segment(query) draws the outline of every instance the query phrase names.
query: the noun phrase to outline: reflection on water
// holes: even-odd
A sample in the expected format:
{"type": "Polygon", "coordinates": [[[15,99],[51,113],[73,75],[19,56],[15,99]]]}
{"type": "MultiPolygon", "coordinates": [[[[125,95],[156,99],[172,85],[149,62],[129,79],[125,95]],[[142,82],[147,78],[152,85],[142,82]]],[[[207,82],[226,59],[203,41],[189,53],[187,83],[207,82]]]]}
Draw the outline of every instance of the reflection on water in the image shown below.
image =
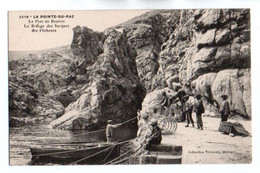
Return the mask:
{"type": "Polygon", "coordinates": [[[48,143],[67,142],[94,142],[105,141],[105,131],[101,131],[96,133],[86,134],[90,131],[84,130],[74,130],[74,131],[54,129],[50,126],[49,127],[49,122],[45,122],[45,123],[30,125],[22,127],[10,128],[9,134],[9,157],[10,165],[29,165],[31,160],[31,155],[29,149],[31,145],[38,144],[44,144],[48,145],[48,143]]]}
{"type": "MultiPolygon", "coordinates": [[[[42,124],[37,124],[29,125],[22,127],[18,127],[10,128],[9,133],[9,160],[10,165],[30,165],[31,159],[30,146],[36,144],[44,144],[48,145],[48,143],[74,142],[95,142],[106,141],[105,135],[105,131],[101,131],[94,133],[87,133],[91,131],[83,130],[76,130],[72,131],[70,130],[66,130],[52,129],[48,122],[40,123],[42,124]]],[[[136,131],[138,129],[132,127],[123,127],[114,131],[114,135],[117,141],[121,141],[135,137],[136,131]]]]}

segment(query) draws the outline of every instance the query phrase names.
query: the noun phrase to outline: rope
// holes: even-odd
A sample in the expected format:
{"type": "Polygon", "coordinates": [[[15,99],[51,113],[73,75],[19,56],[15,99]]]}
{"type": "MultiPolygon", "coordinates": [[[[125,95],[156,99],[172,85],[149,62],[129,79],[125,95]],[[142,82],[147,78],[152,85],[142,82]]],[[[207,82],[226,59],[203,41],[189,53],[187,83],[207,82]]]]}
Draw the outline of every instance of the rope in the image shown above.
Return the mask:
{"type": "Polygon", "coordinates": [[[79,151],[86,150],[86,148],[82,148],[84,149],[73,149],[68,151],[64,151],[49,153],[34,155],[31,156],[43,156],[50,155],[59,154],[68,153],[76,151],[79,151]]]}
{"type": "Polygon", "coordinates": [[[128,161],[130,157],[127,157],[127,158],[120,160],[111,164],[111,165],[114,164],[120,163],[126,161],[127,159],[128,161]]]}
{"type": "Polygon", "coordinates": [[[141,154],[142,150],[140,150],[138,151],[131,156],[128,157],[124,159],[122,159],[111,164],[116,164],[121,163],[125,161],[130,159],[132,157],[136,157],[140,152],[141,154]]]}
{"type": "Polygon", "coordinates": [[[115,147],[115,145],[112,146],[107,148],[96,153],[81,159],[71,163],[68,165],[72,165],[84,160],[85,160],[96,155],[101,153],[113,147],[115,147]]]}
{"type": "Polygon", "coordinates": [[[123,149],[130,146],[130,142],[124,145],[125,146],[120,147],[120,150],[124,150],[123,149]]]}
{"type": "Polygon", "coordinates": [[[111,150],[105,158],[105,160],[104,158],[102,162],[104,162],[110,155],[114,149],[116,145],[115,144],[112,150],[111,148],[111,150]]]}
{"type": "MultiPolygon", "coordinates": [[[[86,150],[88,148],[84,148],[80,149],[73,149],[68,151],[64,151],[49,153],[34,155],[31,156],[44,156],[49,155],[60,154],[73,152],[78,151],[86,150]]],[[[125,142],[127,142],[133,140],[132,138],[131,140],[123,141],[119,143],[116,144],[121,144],[125,142]]],[[[112,147],[115,146],[114,144],[112,147]]]]}
{"type": "Polygon", "coordinates": [[[135,117],[133,118],[128,120],[120,124],[124,124],[135,119],[137,119],[137,117],[135,117]]]}
{"type": "Polygon", "coordinates": [[[114,161],[122,157],[123,156],[124,156],[133,150],[134,149],[131,149],[129,150],[123,154],[116,158],[106,163],[105,165],[112,164],[113,164],[114,161]]]}
{"type": "Polygon", "coordinates": [[[128,142],[132,140],[134,139],[132,139],[130,140],[128,140],[117,143],[114,145],[105,149],[98,152],[94,154],[81,159],[69,164],[70,165],[75,164],[79,162],[94,156],[103,152],[113,147],[115,147],[115,145],[118,145],[123,143],[128,142]]]}
{"type": "MultiPolygon", "coordinates": [[[[75,149],[67,151],[58,152],[50,153],[43,154],[33,155],[31,156],[43,156],[48,155],[59,154],[72,152],[77,151],[81,151],[87,149],[85,148],[81,149],[75,149]]],[[[81,134],[77,135],[73,135],[73,137],[78,136],[89,134],[90,134],[106,130],[105,128],[103,129],[102,129],[94,131],[81,134]]],[[[138,118],[136,117],[133,118],[128,120],[122,123],[121,124],[121,125],[133,120],[134,119],[138,118]]],[[[120,143],[122,143],[126,142],[124,141],[122,142],[120,143]]],[[[50,142],[49,144],[51,144],[50,142]]]]}
{"type": "Polygon", "coordinates": [[[73,135],[73,137],[75,137],[88,134],[97,133],[95,132],[105,131],[107,129],[105,128],[98,130],[84,133],[76,135],[73,135]]]}
{"type": "MultiPolygon", "coordinates": [[[[105,131],[107,129],[105,128],[98,130],[89,132],[76,135],[73,135],[73,137],[75,137],[83,135],[90,134],[102,131],[105,131]]],[[[121,124],[121,125],[133,120],[137,118],[138,117],[134,117],[134,118],[128,120],[122,123],[121,124]]]]}

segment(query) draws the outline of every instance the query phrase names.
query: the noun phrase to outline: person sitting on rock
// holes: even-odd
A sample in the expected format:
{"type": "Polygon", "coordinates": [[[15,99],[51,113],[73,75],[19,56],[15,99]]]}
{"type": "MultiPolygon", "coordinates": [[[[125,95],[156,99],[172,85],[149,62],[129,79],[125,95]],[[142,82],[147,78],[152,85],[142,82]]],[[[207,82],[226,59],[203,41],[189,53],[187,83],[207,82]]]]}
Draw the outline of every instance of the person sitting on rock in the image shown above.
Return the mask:
{"type": "Polygon", "coordinates": [[[148,126],[148,128],[146,136],[146,142],[144,146],[144,150],[148,151],[150,150],[152,145],[158,145],[160,144],[162,139],[162,135],[161,130],[157,123],[157,120],[156,119],[152,119],[148,126]]]}
{"type": "Polygon", "coordinates": [[[202,114],[203,113],[205,112],[203,104],[201,100],[201,97],[203,97],[199,94],[198,93],[195,97],[196,101],[195,99],[194,108],[194,112],[196,113],[197,123],[197,128],[201,130],[203,130],[203,127],[202,114]]]}
{"type": "Polygon", "coordinates": [[[108,120],[107,124],[108,122],[106,129],[106,136],[107,142],[114,142],[113,135],[113,129],[117,128],[122,125],[122,123],[118,124],[112,124],[113,121],[112,120],[108,120]]]}
{"type": "Polygon", "coordinates": [[[230,113],[230,109],[229,102],[227,100],[228,96],[224,94],[224,95],[221,96],[221,97],[223,100],[223,107],[220,111],[221,118],[221,122],[226,121],[227,121],[228,117],[230,113]]]}

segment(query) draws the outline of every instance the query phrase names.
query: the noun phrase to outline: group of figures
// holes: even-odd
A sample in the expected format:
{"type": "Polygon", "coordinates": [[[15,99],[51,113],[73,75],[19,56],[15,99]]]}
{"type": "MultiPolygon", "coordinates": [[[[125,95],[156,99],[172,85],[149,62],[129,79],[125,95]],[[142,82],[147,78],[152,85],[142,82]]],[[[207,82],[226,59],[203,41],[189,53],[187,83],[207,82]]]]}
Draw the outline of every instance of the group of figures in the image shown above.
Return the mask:
{"type": "MultiPolygon", "coordinates": [[[[176,117],[178,122],[185,122],[186,120],[187,124],[186,123],[185,127],[189,127],[190,125],[194,128],[194,123],[193,116],[191,115],[195,114],[196,115],[196,119],[197,127],[199,130],[203,130],[203,126],[202,115],[205,111],[205,109],[202,102],[202,97],[207,97],[200,94],[191,93],[177,87],[175,90],[176,94],[175,95],[168,98],[166,93],[164,90],[162,93],[162,98],[160,102],[161,106],[161,113],[165,113],[167,117],[168,116],[173,116],[174,118],[174,111],[172,105],[173,104],[179,101],[181,104],[180,109],[181,107],[181,115],[178,117],[176,117]]],[[[215,107],[219,108],[220,110],[219,112],[221,116],[221,122],[226,121],[227,121],[228,117],[230,113],[230,108],[229,104],[227,100],[228,96],[224,94],[220,97],[224,100],[220,109],[220,105],[216,100],[213,100],[212,103],[215,107]]]]}
{"type": "MultiPolygon", "coordinates": [[[[171,96],[167,96],[167,94],[164,90],[161,94],[162,98],[159,103],[161,106],[160,114],[163,114],[168,117],[170,116],[175,117],[172,105],[177,102],[180,102],[181,114],[180,116],[176,117],[176,120],[180,122],[186,122],[185,127],[195,127],[193,117],[194,113],[196,115],[196,119],[197,129],[203,130],[203,124],[202,115],[205,111],[202,101],[202,94],[192,94],[184,90],[177,87],[175,90],[175,95],[171,96]]],[[[146,152],[148,152],[152,145],[157,145],[161,143],[162,137],[162,131],[158,125],[158,120],[148,113],[141,114],[139,109],[137,115],[138,120],[138,124],[139,130],[138,128],[137,136],[134,143],[135,143],[137,150],[141,149],[146,152]]],[[[229,104],[227,100],[228,95],[222,95],[223,102],[220,111],[221,118],[221,122],[226,122],[230,113],[230,108],[229,104]]],[[[112,128],[117,128],[122,124],[118,124],[112,125],[111,119],[108,122],[106,133],[108,142],[113,142],[112,133],[112,128]]],[[[220,109],[220,104],[214,100],[213,104],[220,109]]]]}

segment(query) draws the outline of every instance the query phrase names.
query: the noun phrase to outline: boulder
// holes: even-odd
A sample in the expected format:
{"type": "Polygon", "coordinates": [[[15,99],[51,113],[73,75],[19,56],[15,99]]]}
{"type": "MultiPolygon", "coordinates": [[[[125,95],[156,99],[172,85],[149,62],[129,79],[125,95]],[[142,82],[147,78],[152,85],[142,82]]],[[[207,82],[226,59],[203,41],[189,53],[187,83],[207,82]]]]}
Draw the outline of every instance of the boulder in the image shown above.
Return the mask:
{"type": "Polygon", "coordinates": [[[214,99],[215,99],[220,103],[222,102],[221,95],[225,94],[228,95],[228,100],[230,104],[231,110],[234,114],[242,115],[242,116],[246,118],[250,118],[251,116],[251,110],[249,105],[251,105],[251,97],[248,93],[251,91],[250,82],[250,76],[249,69],[233,69],[231,70],[225,70],[221,71],[218,73],[212,86],[212,91],[214,99]],[[245,95],[244,97],[245,94],[248,98],[244,101],[245,95]],[[247,88],[244,87],[246,84],[247,88]]]}
{"type": "Polygon", "coordinates": [[[201,9],[200,14],[202,14],[197,21],[199,27],[202,28],[208,28],[213,27],[217,25],[220,14],[220,10],[202,10],[201,9]]]}
{"type": "Polygon", "coordinates": [[[194,65],[197,62],[204,62],[206,63],[210,61],[214,60],[214,57],[217,51],[217,48],[216,47],[213,47],[209,48],[203,48],[197,53],[195,55],[192,62],[193,62],[194,65]]]}
{"type": "Polygon", "coordinates": [[[161,114],[160,109],[161,111],[161,106],[160,102],[162,98],[162,92],[166,92],[167,97],[174,96],[172,95],[177,94],[174,91],[168,88],[163,88],[165,89],[156,90],[146,95],[146,96],[143,101],[142,106],[141,115],[148,114],[149,117],[150,115],[150,118],[160,116],[165,116],[161,114]]]}
{"type": "Polygon", "coordinates": [[[205,32],[207,33],[203,33],[198,36],[196,43],[197,44],[197,48],[199,49],[206,46],[212,46],[214,43],[216,33],[216,29],[210,29],[205,32]]]}
{"type": "Polygon", "coordinates": [[[231,31],[228,29],[219,29],[216,33],[215,39],[215,43],[218,45],[223,45],[228,44],[231,38],[231,31]]]}
{"type": "Polygon", "coordinates": [[[226,45],[228,46],[224,46],[218,47],[217,52],[215,56],[216,66],[219,69],[223,69],[228,66],[230,66],[230,65],[232,62],[230,58],[231,58],[231,52],[230,45],[226,45]]]}

